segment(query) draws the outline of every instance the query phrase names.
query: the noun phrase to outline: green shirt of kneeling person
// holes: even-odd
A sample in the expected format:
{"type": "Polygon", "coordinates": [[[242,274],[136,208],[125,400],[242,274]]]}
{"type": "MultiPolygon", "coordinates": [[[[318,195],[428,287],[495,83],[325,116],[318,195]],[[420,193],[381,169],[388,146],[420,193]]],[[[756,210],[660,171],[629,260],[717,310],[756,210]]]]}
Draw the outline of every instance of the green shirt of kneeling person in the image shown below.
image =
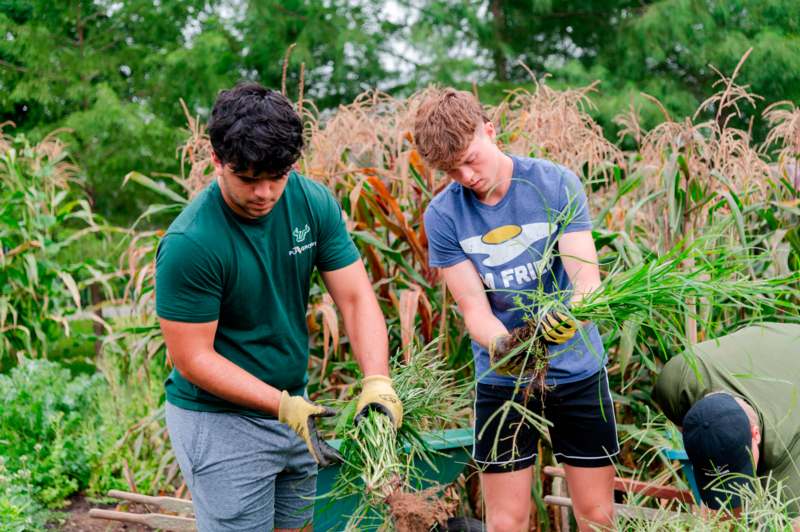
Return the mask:
{"type": "Polygon", "coordinates": [[[691,462],[704,505],[712,509],[738,509],[742,504],[739,495],[743,484],[752,483],[756,477],[782,487],[781,499],[788,502],[791,515],[798,516],[800,496],[800,324],[762,323],[743,328],[729,335],[696,344],[689,355],[672,358],[664,367],[657,380],[653,394],[654,400],[672,422],[681,428],[685,450],[691,462]],[[697,374],[686,359],[693,356],[696,361],[697,374]]]}

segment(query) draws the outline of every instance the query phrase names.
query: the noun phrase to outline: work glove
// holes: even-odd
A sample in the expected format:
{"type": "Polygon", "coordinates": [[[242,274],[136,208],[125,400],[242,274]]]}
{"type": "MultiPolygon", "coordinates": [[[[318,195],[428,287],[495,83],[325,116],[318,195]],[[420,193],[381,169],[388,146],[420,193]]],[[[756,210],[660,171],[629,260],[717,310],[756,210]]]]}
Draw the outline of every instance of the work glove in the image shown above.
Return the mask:
{"type": "Polygon", "coordinates": [[[574,320],[565,314],[555,310],[547,313],[539,320],[538,324],[534,323],[529,323],[529,327],[533,328],[544,341],[553,344],[562,344],[570,340],[575,335],[578,326],[574,320]]]}
{"type": "Polygon", "coordinates": [[[526,350],[522,349],[512,357],[508,356],[514,349],[530,338],[532,332],[527,326],[523,326],[512,329],[509,333],[496,336],[490,341],[488,352],[489,350],[490,363],[493,370],[500,375],[513,376],[519,375],[523,372],[526,361],[526,350]]]}
{"type": "Polygon", "coordinates": [[[539,321],[529,320],[526,325],[512,329],[509,333],[497,336],[490,341],[489,349],[490,362],[493,370],[500,375],[518,376],[527,369],[532,370],[531,366],[534,362],[534,353],[522,348],[512,356],[507,356],[517,347],[527,342],[533,337],[538,341],[542,341],[546,344],[554,345],[563,344],[572,338],[577,330],[577,325],[569,316],[557,311],[550,311],[542,317],[539,321]]]}
{"type": "Polygon", "coordinates": [[[317,405],[300,396],[290,396],[287,391],[282,391],[278,417],[280,422],[286,423],[293,430],[304,440],[312,456],[321,468],[345,461],[340,453],[320,438],[315,423],[315,418],[335,416],[336,412],[332,409],[317,405]]]}
{"type": "Polygon", "coordinates": [[[370,410],[376,410],[388,416],[396,430],[402,425],[403,415],[403,406],[393,387],[391,378],[380,375],[366,376],[362,381],[363,387],[356,406],[356,413],[355,422],[358,423],[365,417],[370,410]]]}

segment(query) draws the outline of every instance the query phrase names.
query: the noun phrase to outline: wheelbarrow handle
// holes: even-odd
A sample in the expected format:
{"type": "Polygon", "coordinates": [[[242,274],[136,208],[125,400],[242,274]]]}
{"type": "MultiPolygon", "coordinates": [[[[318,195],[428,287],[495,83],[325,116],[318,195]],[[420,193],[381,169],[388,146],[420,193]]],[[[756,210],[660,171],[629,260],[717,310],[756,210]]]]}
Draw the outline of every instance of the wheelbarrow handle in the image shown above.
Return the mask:
{"type": "MultiPolygon", "coordinates": [[[[631,491],[646,496],[668,499],[675,499],[681,502],[694,504],[694,498],[691,491],[679,489],[672,486],[667,486],[629,479],[614,477],[614,489],[618,491],[631,491]]],[[[544,473],[549,476],[565,478],[565,473],[562,467],[544,466],[544,473]]]]}
{"type": "Polygon", "coordinates": [[[136,514],[109,510],[95,509],[89,510],[89,516],[93,518],[140,524],[156,529],[175,531],[196,531],[196,523],[194,519],[183,517],[173,516],[161,514],[136,514]]]}
{"type": "MultiPolygon", "coordinates": [[[[614,503],[615,513],[620,516],[628,518],[639,519],[656,520],[660,518],[668,517],[674,519],[681,519],[689,516],[692,514],[673,511],[635,506],[631,505],[614,503]]],[[[548,495],[544,497],[544,503],[558,506],[569,507],[573,506],[572,500],[567,497],[548,495]]]]}
{"type": "Polygon", "coordinates": [[[168,511],[185,514],[193,514],[193,506],[191,501],[172,497],[160,496],[151,496],[117,490],[110,490],[107,496],[115,498],[143,504],[153,505],[168,511]]]}

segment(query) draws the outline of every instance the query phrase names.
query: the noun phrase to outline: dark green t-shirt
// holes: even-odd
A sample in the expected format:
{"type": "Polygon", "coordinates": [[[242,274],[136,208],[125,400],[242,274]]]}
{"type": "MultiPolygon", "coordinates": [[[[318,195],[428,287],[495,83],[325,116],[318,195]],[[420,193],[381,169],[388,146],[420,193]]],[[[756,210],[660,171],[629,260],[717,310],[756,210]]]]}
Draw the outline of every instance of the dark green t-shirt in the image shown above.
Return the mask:
{"type": "MultiPolygon", "coordinates": [[[[330,271],[346,267],[360,258],[346,230],[338,204],[326,188],[292,171],[282,196],[268,214],[256,220],[249,220],[235,214],[224,201],[218,184],[214,181],[196,197],[171,224],[158,249],[156,263],[156,309],[159,317],[172,321],[201,323],[219,320],[213,346],[217,352],[271,386],[297,394],[302,393],[307,382],[308,344],[306,315],[312,270],[330,271]]],[[[246,409],[215,396],[188,381],[174,368],[166,382],[167,401],[189,410],[238,412],[260,417],[269,417],[264,413],[246,409]]]]}
{"type": "Polygon", "coordinates": [[[755,409],[761,421],[762,433],[758,471],[759,476],[771,473],[774,478],[782,480],[789,491],[786,497],[793,499],[800,496],[800,325],[792,324],[765,323],[759,325],[746,327],[721,338],[697,344],[693,349],[701,383],[683,356],[675,357],[665,365],[656,382],[653,398],[671,421],[680,426],[686,413],[696,401],[713,391],[726,391],[744,399],[755,409]]]}

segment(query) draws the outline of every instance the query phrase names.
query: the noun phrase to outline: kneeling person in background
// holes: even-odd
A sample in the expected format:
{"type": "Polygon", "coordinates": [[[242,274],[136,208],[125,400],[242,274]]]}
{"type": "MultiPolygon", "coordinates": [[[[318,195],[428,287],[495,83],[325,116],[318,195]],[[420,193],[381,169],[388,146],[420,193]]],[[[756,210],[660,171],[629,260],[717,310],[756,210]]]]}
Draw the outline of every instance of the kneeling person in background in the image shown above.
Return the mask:
{"type": "Polygon", "coordinates": [[[652,396],[669,420],[681,428],[685,449],[692,465],[703,503],[711,509],[729,508],[735,510],[741,507],[740,491],[744,485],[753,483],[756,476],[769,476],[783,484],[782,498],[791,502],[791,510],[797,515],[800,495],[800,324],[764,323],[743,328],[720,338],[699,343],[688,354],[672,358],[660,372],[652,396]],[[696,373],[686,360],[692,357],[696,360],[696,373]]]}

